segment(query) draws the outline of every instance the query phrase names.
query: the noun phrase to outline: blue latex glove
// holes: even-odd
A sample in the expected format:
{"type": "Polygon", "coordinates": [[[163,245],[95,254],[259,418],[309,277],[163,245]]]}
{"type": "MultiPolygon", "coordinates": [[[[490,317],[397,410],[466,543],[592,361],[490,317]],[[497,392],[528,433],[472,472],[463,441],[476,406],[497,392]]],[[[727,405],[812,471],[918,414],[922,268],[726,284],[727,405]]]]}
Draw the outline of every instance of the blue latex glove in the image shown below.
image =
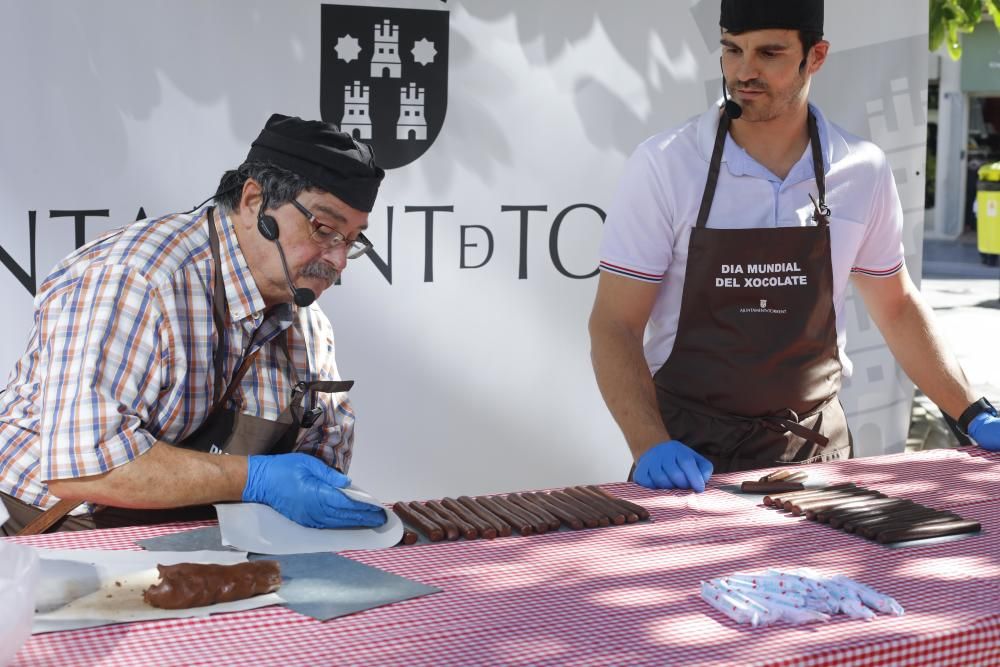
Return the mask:
{"type": "Polygon", "coordinates": [[[247,480],[242,496],[242,501],[266,504],[297,523],[314,528],[374,527],[385,523],[386,515],[382,507],[352,500],[339,491],[351,483],[348,477],[314,457],[303,453],[249,456],[247,480]]]}
{"type": "Polygon", "coordinates": [[[980,447],[992,451],[1000,451],[1000,417],[984,412],[975,417],[969,424],[968,433],[980,447]]]}
{"type": "Polygon", "coordinates": [[[644,453],[638,461],[634,475],[634,481],[647,488],[660,489],[691,489],[702,493],[714,469],[710,461],[679,441],[672,440],[657,445],[644,453]]]}

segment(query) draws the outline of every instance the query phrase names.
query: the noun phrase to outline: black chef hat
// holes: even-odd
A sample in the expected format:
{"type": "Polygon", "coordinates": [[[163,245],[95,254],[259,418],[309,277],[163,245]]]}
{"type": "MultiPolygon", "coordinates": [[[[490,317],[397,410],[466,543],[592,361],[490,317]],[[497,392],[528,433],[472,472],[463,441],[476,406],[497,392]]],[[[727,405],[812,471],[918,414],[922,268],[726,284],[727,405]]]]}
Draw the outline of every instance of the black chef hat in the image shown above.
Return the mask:
{"type": "Polygon", "coordinates": [[[250,148],[246,162],[268,162],[301,176],[316,186],[334,195],[355,209],[368,212],[373,209],[380,182],[384,177],[384,170],[376,165],[371,147],[357,141],[349,134],[340,131],[336,125],[320,121],[309,121],[274,113],[250,148]]]}
{"type": "Polygon", "coordinates": [[[824,20],[824,0],[722,0],[721,4],[720,25],[724,31],[736,34],[754,30],[771,29],[788,29],[822,33],[824,20]]]}

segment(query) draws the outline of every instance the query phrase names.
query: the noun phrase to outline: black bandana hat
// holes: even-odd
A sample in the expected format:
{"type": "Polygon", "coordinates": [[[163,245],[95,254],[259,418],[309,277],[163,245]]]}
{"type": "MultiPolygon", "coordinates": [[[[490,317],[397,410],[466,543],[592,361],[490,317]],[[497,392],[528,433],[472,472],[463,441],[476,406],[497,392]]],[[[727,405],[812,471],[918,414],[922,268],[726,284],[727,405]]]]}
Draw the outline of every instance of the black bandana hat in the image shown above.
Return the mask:
{"type": "Polygon", "coordinates": [[[787,29],[822,33],[824,20],[824,0],[721,0],[720,26],[724,31],[735,34],[764,29],[787,29]]]}
{"type": "Polygon", "coordinates": [[[350,206],[361,211],[369,212],[373,209],[379,186],[385,174],[384,170],[376,165],[372,148],[366,144],[357,141],[349,134],[340,131],[337,125],[320,121],[310,121],[273,113],[259,135],[254,141],[246,158],[246,162],[268,162],[303,177],[316,186],[334,195],[350,206]]]}

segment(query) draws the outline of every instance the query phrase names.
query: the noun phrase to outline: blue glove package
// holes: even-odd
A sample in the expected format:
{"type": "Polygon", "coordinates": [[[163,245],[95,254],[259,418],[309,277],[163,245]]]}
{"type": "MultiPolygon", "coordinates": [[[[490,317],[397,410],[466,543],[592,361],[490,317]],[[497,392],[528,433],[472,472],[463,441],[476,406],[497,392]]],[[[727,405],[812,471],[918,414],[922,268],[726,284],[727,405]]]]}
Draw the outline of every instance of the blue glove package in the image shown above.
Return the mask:
{"type": "Polygon", "coordinates": [[[247,480],[242,496],[243,502],[254,502],[268,505],[290,519],[302,525],[315,528],[376,527],[386,522],[386,516],[382,507],[352,500],[340,491],[350,485],[350,478],[316,458],[302,453],[249,456],[247,480]]]}
{"type": "Polygon", "coordinates": [[[990,451],[1000,451],[1000,417],[984,412],[975,417],[969,424],[968,433],[980,447],[990,451]]]}
{"type": "Polygon", "coordinates": [[[713,470],[712,464],[707,459],[679,441],[673,440],[656,445],[643,454],[638,461],[634,475],[634,481],[647,488],[656,489],[692,489],[697,492],[703,492],[713,470]]]}

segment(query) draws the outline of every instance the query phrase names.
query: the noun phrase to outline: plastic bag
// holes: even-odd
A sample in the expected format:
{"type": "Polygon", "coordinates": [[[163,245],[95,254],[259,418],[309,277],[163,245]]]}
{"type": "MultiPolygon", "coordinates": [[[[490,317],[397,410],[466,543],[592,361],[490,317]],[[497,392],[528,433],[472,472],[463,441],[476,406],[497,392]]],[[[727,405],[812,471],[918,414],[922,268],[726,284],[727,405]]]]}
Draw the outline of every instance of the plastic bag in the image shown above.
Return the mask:
{"type": "MultiPolygon", "coordinates": [[[[0,607],[3,611],[3,622],[0,622],[0,667],[8,665],[30,635],[34,611],[35,595],[38,583],[40,568],[38,556],[34,549],[4,540],[0,540],[0,607]]],[[[0,502],[0,526],[9,518],[6,510],[0,502]]]]}

